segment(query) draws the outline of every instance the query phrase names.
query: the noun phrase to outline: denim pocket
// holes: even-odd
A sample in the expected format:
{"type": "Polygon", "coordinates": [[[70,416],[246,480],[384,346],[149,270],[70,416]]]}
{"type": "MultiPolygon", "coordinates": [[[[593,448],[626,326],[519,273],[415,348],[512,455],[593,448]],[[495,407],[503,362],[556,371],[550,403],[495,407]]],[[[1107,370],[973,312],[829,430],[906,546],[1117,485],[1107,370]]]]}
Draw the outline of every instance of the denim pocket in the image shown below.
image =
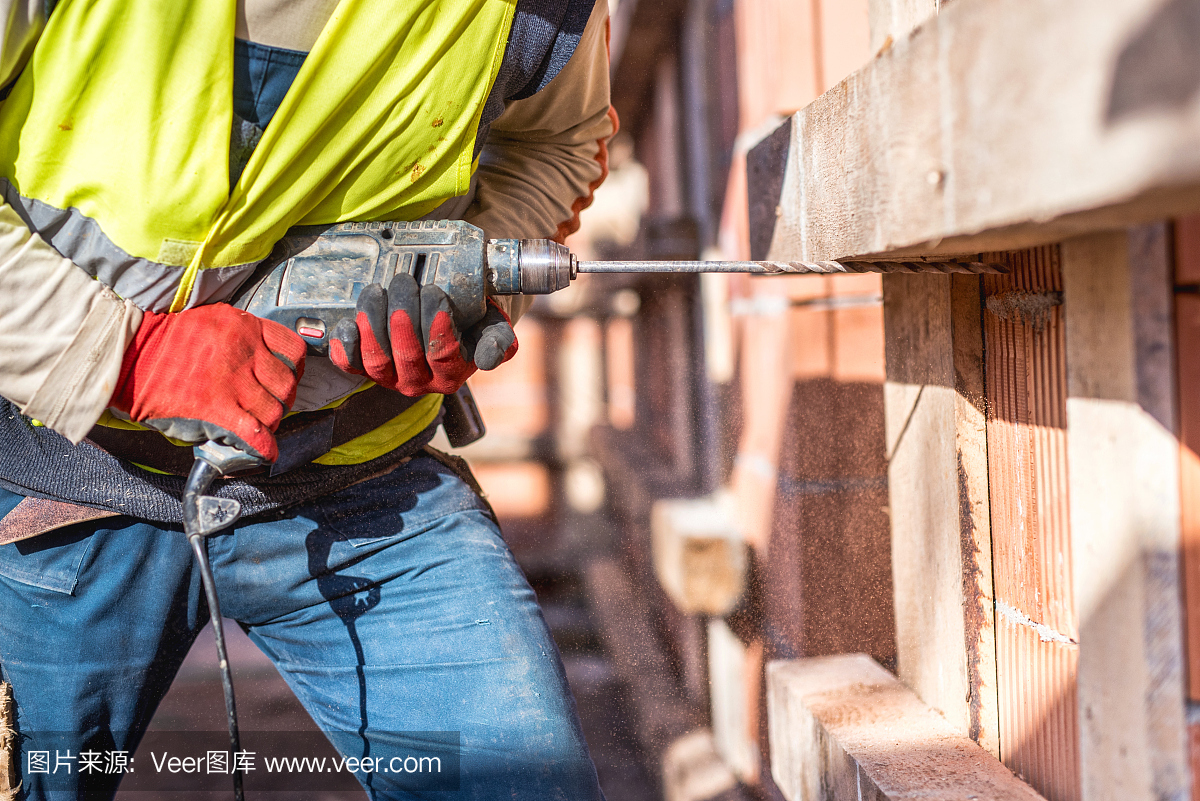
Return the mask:
{"type": "Polygon", "coordinates": [[[44,534],[14,543],[0,546],[0,576],[28,585],[64,594],[72,594],[77,586],[82,565],[92,546],[93,539],[91,530],[85,527],[74,526],[44,534]]]}

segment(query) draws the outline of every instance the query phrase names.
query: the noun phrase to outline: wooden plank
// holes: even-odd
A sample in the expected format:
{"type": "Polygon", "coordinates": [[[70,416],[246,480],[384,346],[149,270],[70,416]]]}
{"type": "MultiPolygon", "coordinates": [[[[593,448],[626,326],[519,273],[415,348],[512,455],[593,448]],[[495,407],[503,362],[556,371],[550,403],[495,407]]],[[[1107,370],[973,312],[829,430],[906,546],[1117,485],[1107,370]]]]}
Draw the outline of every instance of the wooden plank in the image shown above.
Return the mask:
{"type": "Polygon", "coordinates": [[[788,801],[963,801],[1038,801],[1041,797],[992,756],[928,706],[887,671],[861,653],[771,663],[768,667],[768,687],[772,774],[788,801]]]}
{"type": "Polygon", "coordinates": [[[753,730],[751,724],[758,721],[758,710],[750,708],[752,701],[756,708],[761,696],[759,691],[747,692],[752,684],[756,691],[761,681],[762,661],[753,659],[747,647],[733,632],[725,621],[718,617],[708,621],[708,655],[711,690],[711,713],[714,743],[723,760],[741,780],[757,784],[761,759],[757,741],[758,732],[753,730]]]}
{"type": "Polygon", "coordinates": [[[983,411],[983,370],[979,280],[966,276],[885,276],[883,283],[887,382],[885,386],[887,441],[899,676],[928,704],[943,713],[951,724],[998,755],[994,622],[986,441],[983,411]]]}
{"type": "Polygon", "coordinates": [[[717,752],[715,746],[712,733],[705,728],[682,736],[672,743],[663,756],[662,764],[663,792],[664,801],[743,801],[744,797],[737,784],[736,778],[717,752]]]}
{"type": "Polygon", "coordinates": [[[993,578],[993,554],[988,476],[988,455],[985,424],[984,341],[981,326],[981,289],[979,281],[967,276],[952,276],[950,282],[951,342],[954,371],[954,414],[959,508],[958,523],[962,571],[964,634],[968,690],[968,735],[993,755],[997,755],[999,746],[995,616],[993,578]]]}
{"type": "Polygon", "coordinates": [[[724,496],[690,499],[667,499],[656,501],[651,512],[652,553],[655,573],[665,592],[680,612],[687,614],[722,615],[731,613],[745,592],[748,559],[747,546],[735,523],[732,497],[724,496]]]}
{"type": "Polygon", "coordinates": [[[783,190],[788,153],[791,141],[791,119],[789,118],[750,150],[746,156],[746,189],[750,237],[749,244],[749,255],[752,260],[764,260],[769,250],[780,209],[778,202],[783,190]]]}
{"type": "Polygon", "coordinates": [[[1187,796],[1189,782],[1186,750],[1179,564],[1180,523],[1178,455],[1175,425],[1170,314],[1171,288],[1166,226],[1150,226],[1063,242],[1062,249],[1068,378],[1067,408],[1070,512],[1080,650],[1079,669],[1080,750],[1084,800],[1144,801],[1187,796]]]}
{"type": "Polygon", "coordinates": [[[1193,48],[1163,49],[1155,41],[1200,41],[1200,17],[1193,3],[1150,0],[1013,0],[1009,2],[957,2],[795,115],[780,217],[775,229],[769,258],[784,260],[838,259],[869,255],[946,254],[1019,249],[1093,231],[1200,210],[1200,94],[1195,91],[1193,48]]]}
{"type": "Polygon", "coordinates": [[[1011,275],[986,276],[984,326],[987,357],[988,461],[992,524],[993,574],[998,621],[996,643],[1001,758],[1004,762],[1052,801],[1077,801],[1080,791],[1076,681],[1078,627],[1075,613],[1067,489],[1066,416],[1066,374],[1059,249],[1054,246],[1010,253],[985,253],[981,258],[1009,265],[1011,275]]]}

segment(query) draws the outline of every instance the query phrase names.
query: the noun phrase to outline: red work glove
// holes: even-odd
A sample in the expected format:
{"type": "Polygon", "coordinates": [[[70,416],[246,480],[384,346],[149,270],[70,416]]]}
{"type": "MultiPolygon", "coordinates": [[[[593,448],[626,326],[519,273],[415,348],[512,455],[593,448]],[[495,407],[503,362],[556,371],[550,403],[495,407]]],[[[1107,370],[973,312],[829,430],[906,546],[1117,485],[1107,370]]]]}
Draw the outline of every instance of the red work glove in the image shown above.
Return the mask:
{"type": "Polygon", "coordinates": [[[295,399],[296,388],[303,371],[306,344],[299,336],[282,325],[259,318],[225,304],[211,304],[172,314],[145,312],[143,320],[125,354],[118,385],[109,405],[136,420],[169,436],[191,442],[213,440],[232,445],[270,462],[279,456],[273,433],[295,399]]]}
{"type": "Polygon", "coordinates": [[[444,291],[435,285],[419,286],[411,275],[401,273],[394,277],[386,291],[378,284],[367,285],[358,296],[356,321],[343,320],[335,326],[331,336],[330,357],[334,364],[344,371],[369,377],[376,383],[411,397],[432,393],[449,394],[456,392],[477,368],[491,370],[513,357],[518,347],[515,333],[507,315],[489,298],[486,317],[461,336],[452,317],[450,302],[444,291]]]}

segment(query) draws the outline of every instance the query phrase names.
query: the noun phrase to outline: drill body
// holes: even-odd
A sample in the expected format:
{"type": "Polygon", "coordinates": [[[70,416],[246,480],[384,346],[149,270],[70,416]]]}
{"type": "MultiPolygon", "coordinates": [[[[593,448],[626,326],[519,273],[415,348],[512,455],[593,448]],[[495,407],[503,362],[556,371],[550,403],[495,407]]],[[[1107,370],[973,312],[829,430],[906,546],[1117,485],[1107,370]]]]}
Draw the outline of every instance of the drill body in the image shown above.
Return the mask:
{"type": "Polygon", "coordinates": [[[456,323],[464,332],[485,316],[487,295],[544,294],[567,287],[577,271],[577,262],[567,248],[549,240],[485,239],[481,229],[461,221],[418,221],[410,222],[364,222],[296,228],[289,232],[234,300],[235,306],[294,330],[304,338],[313,354],[328,355],[330,334],[341,319],[355,319],[357,298],[365,286],[375,283],[385,286],[400,272],[411,274],[419,285],[436,284],[448,295],[456,323]]]}

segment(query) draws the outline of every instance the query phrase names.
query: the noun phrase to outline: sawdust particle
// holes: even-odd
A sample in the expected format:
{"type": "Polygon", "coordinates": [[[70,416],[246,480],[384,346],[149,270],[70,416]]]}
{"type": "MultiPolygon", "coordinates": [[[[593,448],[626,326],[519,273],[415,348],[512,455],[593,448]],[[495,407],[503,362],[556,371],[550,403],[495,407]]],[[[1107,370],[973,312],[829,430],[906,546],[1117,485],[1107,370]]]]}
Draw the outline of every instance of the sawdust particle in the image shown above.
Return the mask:
{"type": "Polygon", "coordinates": [[[1049,322],[1052,308],[1063,304],[1063,295],[1062,291],[1042,291],[1034,292],[1023,290],[1011,290],[986,297],[985,305],[988,311],[1003,320],[1030,325],[1037,334],[1044,332],[1049,322]]]}

